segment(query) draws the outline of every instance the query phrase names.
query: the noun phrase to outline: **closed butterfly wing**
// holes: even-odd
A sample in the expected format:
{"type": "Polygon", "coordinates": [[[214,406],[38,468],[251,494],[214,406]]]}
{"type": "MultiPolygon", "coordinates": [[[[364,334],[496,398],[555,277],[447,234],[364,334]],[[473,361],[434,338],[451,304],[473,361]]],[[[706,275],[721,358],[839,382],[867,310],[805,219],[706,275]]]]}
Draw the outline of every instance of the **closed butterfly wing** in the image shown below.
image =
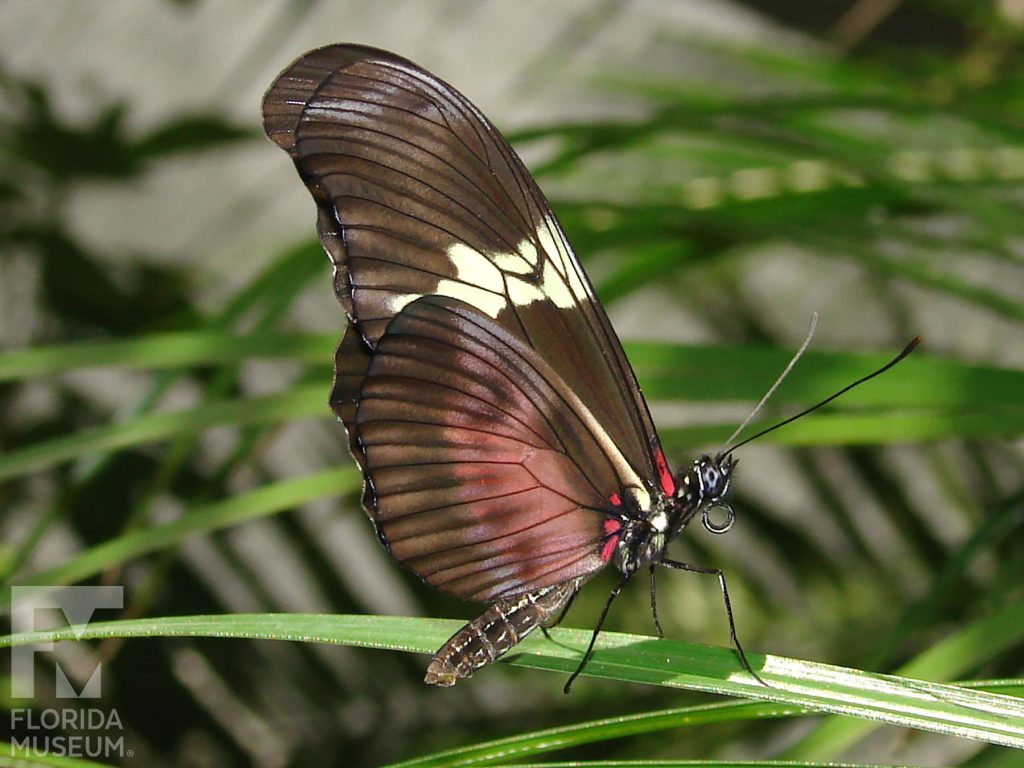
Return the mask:
{"type": "Polygon", "coordinates": [[[480,311],[458,300],[433,295],[411,303],[397,316],[379,342],[364,380],[354,422],[377,527],[396,558],[434,586],[464,597],[489,602],[588,575],[604,565],[611,551],[603,545],[611,539],[609,489],[617,488],[625,461],[583,404],[538,354],[480,311]]]}
{"type": "MultiPolygon", "coordinates": [[[[290,154],[319,207],[318,233],[335,266],[335,290],[368,353],[373,351],[394,316],[421,296],[444,295],[475,307],[536,351],[601,421],[602,427],[632,468],[624,482],[641,487],[643,478],[659,477],[664,488],[671,484],[649,414],[623,350],[543,195],[510,146],[484,116],[454,88],[406,60],[389,53],[359,46],[336,45],[309,52],[286,69],[268,91],[263,105],[266,134],[290,154]]],[[[343,406],[358,399],[359,370],[347,361],[339,361],[339,376],[332,402],[352,431],[343,406]]]]}
{"type": "Polygon", "coordinates": [[[337,351],[331,405],[347,428],[351,452],[364,472],[363,504],[385,545],[400,562],[429,583],[454,595],[493,603],[487,611],[450,639],[431,662],[426,682],[448,686],[501,655],[534,628],[557,619],[581,584],[611,559],[629,511],[624,493],[646,510],[651,490],[671,494],[673,485],[647,409],[623,350],[545,199],[509,145],[475,107],[450,86],[399,56],[359,46],[340,45],[309,52],[286,69],[268,91],[263,105],[266,134],[290,154],[318,206],[318,233],[335,269],[335,291],[351,323],[337,351]]]}

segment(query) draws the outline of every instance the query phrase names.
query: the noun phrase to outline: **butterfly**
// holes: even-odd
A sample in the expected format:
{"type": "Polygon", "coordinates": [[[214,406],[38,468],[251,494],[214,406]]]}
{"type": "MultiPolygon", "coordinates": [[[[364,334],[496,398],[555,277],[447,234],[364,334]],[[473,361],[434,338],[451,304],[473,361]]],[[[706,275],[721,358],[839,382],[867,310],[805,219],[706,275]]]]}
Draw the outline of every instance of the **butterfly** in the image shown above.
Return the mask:
{"type": "Polygon", "coordinates": [[[665,549],[698,515],[711,532],[724,532],[735,518],[725,502],[735,464],[731,451],[700,457],[678,474],[670,470],[644,398],[621,344],[547,201],[515,152],[485,116],[452,86],[398,55],[358,45],[332,45],[305,53],[279,75],[263,98],[264,131],[289,154],[316,203],[318,236],[334,268],[334,290],[349,322],[336,353],[330,406],[346,427],[350,451],[363,473],[362,503],[382,543],[399,563],[438,590],[491,606],[447,641],[429,663],[425,682],[448,687],[502,656],[532,631],[558,623],[580,587],[609,565],[620,573],[574,678],[588,659],[611,602],[634,573],[648,570],[654,608],[654,571],[659,566],[717,575],[725,601],[733,643],[746,670],[754,674],[737,640],[723,572],[670,560],[665,549]],[[708,513],[717,506],[726,510],[728,523],[716,525],[708,513]]]}

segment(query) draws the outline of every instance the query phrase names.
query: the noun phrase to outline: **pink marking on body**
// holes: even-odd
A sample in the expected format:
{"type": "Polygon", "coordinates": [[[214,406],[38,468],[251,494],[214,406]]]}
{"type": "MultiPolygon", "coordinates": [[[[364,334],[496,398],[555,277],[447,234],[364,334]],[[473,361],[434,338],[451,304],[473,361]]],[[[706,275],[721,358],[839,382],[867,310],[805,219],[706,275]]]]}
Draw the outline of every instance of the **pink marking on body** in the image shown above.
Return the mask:
{"type": "Polygon", "coordinates": [[[621,528],[621,522],[612,518],[604,519],[603,528],[606,539],[603,544],[599,555],[602,562],[608,562],[614,552],[619,539],[619,532],[621,528]]]}
{"type": "Polygon", "coordinates": [[[674,494],[676,486],[670,471],[662,449],[659,447],[655,454],[655,460],[661,487],[664,493],[670,496],[674,494]]]}

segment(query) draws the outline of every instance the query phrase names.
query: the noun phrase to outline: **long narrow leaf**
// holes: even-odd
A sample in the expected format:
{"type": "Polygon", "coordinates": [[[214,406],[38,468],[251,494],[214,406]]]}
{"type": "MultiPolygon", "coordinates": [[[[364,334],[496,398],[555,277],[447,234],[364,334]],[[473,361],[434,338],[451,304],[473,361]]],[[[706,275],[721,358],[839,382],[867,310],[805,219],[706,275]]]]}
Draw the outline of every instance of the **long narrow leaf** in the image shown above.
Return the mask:
{"type": "MultiPolygon", "coordinates": [[[[315,499],[338,496],[356,490],[361,481],[354,467],[324,471],[267,485],[226,500],[198,507],[172,522],[131,532],[87,550],[52,568],[18,579],[18,585],[57,585],[70,583],[93,575],[109,567],[148,553],[176,545],[189,536],[213,531],[286,510],[315,499]]],[[[8,596],[0,597],[0,605],[9,604],[8,596]]]]}
{"type": "Polygon", "coordinates": [[[676,728],[717,723],[792,716],[806,712],[804,708],[765,702],[730,701],[608,718],[542,730],[464,747],[394,764],[388,768],[457,768],[461,766],[487,765],[510,760],[515,760],[590,743],[676,728]]]}
{"type": "MultiPolygon", "coordinates": [[[[277,357],[326,364],[338,340],[335,334],[282,334],[264,333],[244,336],[204,331],[158,335],[122,341],[71,344],[11,351],[0,356],[0,381],[20,380],[92,367],[119,366],[147,369],[232,363],[252,357],[277,357]]],[[[653,398],[716,400],[758,399],[792,355],[791,350],[720,345],[692,345],[658,342],[626,341],[626,352],[647,394],[653,398]]],[[[872,383],[845,396],[846,404],[920,407],[967,406],[1019,403],[1015,395],[1024,389],[1024,371],[971,364],[928,357],[926,351],[918,353],[872,383]]],[[[777,394],[783,401],[806,402],[832,392],[887,360],[887,355],[810,350],[777,394]]]]}
{"type": "Polygon", "coordinates": [[[204,330],[161,334],[114,341],[82,342],[6,351],[0,358],[0,382],[33,378],[86,368],[125,366],[155,370],[180,367],[237,362],[252,357],[285,357],[312,362],[322,362],[337,343],[337,334],[264,334],[244,336],[221,331],[204,330]]]}
{"type": "Polygon", "coordinates": [[[0,767],[5,768],[109,768],[109,764],[103,764],[81,758],[62,756],[44,753],[28,748],[16,742],[12,743],[0,741],[0,767]]]}
{"type": "Polygon", "coordinates": [[[308,385],[285,392],[261,397],[210,402],[188,410],[141,415],[129,421],[101,426],[34,444],[0,458],[0,480],[22,474],[42,470],[89,452],[131,447],[164,440],[176,435],[198,432],[220,425],[234,426],[269,423],[328,415],[323,385],[308,385]]]}
{"type": "MultiPolygon", "coordinates": [[[[745,672],[731,649],[635,635],[603,633],[585,675],[755,698],[816,711],[855,716],[888,724],[930,731],[1024,749],[1024,701],[1011,697],[920,680],[866,672],[776,656],[749,655],[752,665],[768,686],[763,686],[745,672]]],[[[329,643],[424,653],[431,653],[460,626],[460,622],[393,617],[290,614],[173,617],[118,621],[0,638],[0,647],[76,638],[167,636],[239,637],[329,643]]],[[[514,665],[568,672],[574,669],[589,639],[590,631],[562,629],[553,632],[553,641],[530,637],[508,661],[514,665]]],[[[1024,615],[1024,600],[1015,608],[1024,615]]]]}
{"type": "MultiPolygon", "coordinates": [[[[1024,598],[1006,606],[1002,610],[969,625],[958,633],[933,646],[912,661],[898,669],[899,674],[914,677],[920,676],[932,679],[953,679],[995,656],[1002,651],[1024,642],[1024,598]]],[[[867,734],[872,726],[868,723],[842,718],[830,718],[785,752],[785,758],[809,760],[829,759],[867,734]]],[[[1017,698],[1020,706],[1024,706],[1024,700],[1017,698]]]]}

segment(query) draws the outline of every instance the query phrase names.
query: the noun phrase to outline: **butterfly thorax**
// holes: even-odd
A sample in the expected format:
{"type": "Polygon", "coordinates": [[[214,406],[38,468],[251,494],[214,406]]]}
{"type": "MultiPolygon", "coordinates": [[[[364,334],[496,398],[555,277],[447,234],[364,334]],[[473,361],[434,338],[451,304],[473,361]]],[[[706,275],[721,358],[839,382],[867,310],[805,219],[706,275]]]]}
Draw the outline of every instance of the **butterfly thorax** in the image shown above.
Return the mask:
{"type": "Polygon", "coordinates": [[[736,463],[729,455],[712,457],[705,455],[694,461],[690,467],[677,477],[675,494],[670,495],[659,492],[649,493],[646,509],[635,507],[623,521],[612,562],[622,573],[629,575],[641,568],[661,560],[668,544],[679,535],[695,516],[717,506],[728,507],[723,500],[728,491],[732,472],[736,463]]]}
{"type": "Polygon", "coordinates": [[[650,508],[624,520],[612,559],[613,565],[625,575],[630,575],[642,567],[660,560],[668,543],[671,526],[672,499],[665,494],[650,495],[651,502],[650,508]]]}

